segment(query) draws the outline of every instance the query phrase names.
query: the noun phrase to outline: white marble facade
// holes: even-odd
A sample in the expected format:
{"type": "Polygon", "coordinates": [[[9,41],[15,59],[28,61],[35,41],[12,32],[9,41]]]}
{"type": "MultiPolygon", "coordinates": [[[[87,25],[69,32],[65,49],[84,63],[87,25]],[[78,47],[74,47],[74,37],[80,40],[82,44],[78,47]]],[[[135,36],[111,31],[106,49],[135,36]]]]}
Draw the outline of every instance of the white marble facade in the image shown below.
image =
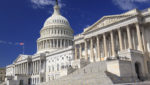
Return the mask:
{"type": "MultiPolygon", "coordinates": [[[[6,71],[6,77],[7,75],[6,81],[11,84],[9,85],[19,85],[19,83],[23,83],[26,85],[35,85],[39,83],[46,82],[56,79],[69,74],[69,67],[72,67],[73,62],[82,60],[83,59],[87,61],[94,62],[104,61],[108,59],[108,58],[112,59],[116,59],[118,55],[127,57],[130,55],[126,55],[132,53],[142,55],[137,57],[135,56],[130,56],[130,60],[135,63],[137,62],[141,63],[143,75],[149,75],[150,73],[150,66],[147,65],[150,64],[150,37],[149,39],[150,33],[150,7],[146,10],[142,11],[140,11],[136,9],[122,14],[109,16],[105,16],[92,25],[87,28],[83,29],[85,31],[80,34],[73,37],[73,31],[67,19],[60,14],[58,5],[57,3],[54,7],[54,12],[52,16],[48,18],[44,24],[44,25],[40,32],[40,37],[37,41],[37,51],[38,52],[33,55],[19,55],[19,56],[11,65],[7,66],[6,71]],[[9,81],[9,80],[13,80],[14,81],[9,81]],[[127,50],[127,54],[125,53],[127,50]]],[[[113,69],[115,73],[116,70],[113,69]]],[[[112,67],[111,64],[110,67],[112,67]]]]}
{"type": "Polygon", "coordinates": [[[57,3],[54,7],[54,12],[51,17],[48,18],[45,22],[43,27],[40,32],[40,37],[37,41],[37,53],[36,53],[33,55],[19,55],[17,59],[11,65],[7,66],[6,73],[7,78],[6,79],[8,85],[18,85],[21,83],[25,84],[26,85],[35,85],[39,83],[45,82],[56,79],[62,76],[64,76],[68,74],[68,69],[70,65],[71,67],[71,61],[72,61],[74,57],[73,42],[73,31],[67,19],[60,14],[59,7],[57,3]]]}
{"type": "MultiPolygon", "coordinates": [[[[75,36],[74,39],[75,47],[74,45],[75,51],[75,61],[82,59],[84,59],[91,62],[104,61],[109,60],[113,60],[118,59],[118,55],[122,60],[126,58],[131,62],[132,68],[134,76],[141,76],[145,77],[149,77],[150,75],[150,48],[149,44],[150,44],[149,40],[150,40],[149,36],[150,32],[150,8],[147,9],[142,11],[135,9],[125,13],[117,15],[105,16],[92,25],[84,29],[84,30],[85,31],[80,34],[75,36]],[[140,73],[137,73],[137,75],[135,75],[136,71],[135,67],[137,66],[137,63],[140,69],[140,73]]],[[[116,74],[114,72],[121,69],[125,69],[123,67],[115,68],[110,64],[108,68],[106,69],[113,69],[113,70],[109,70],[109,72],[113,71],[112,73],[116,74]]],[[[112,62],[119,66],[119,62],[112,62]]]]}

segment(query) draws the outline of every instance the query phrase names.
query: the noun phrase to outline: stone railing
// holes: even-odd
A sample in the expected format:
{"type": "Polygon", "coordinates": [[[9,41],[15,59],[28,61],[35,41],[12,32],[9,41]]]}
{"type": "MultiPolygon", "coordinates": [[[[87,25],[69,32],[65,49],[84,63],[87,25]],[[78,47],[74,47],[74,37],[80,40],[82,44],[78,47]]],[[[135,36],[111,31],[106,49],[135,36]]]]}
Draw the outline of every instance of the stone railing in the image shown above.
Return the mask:
{"type": "Polygon", "coordinates": [[[107,61],[116,60],[120,60],[129,61],[130,59],[129,58],[125,56],[126,57],[116,56],[118,57],[113,58],[115,57],[109,57],[108,56],[107,61]]]}

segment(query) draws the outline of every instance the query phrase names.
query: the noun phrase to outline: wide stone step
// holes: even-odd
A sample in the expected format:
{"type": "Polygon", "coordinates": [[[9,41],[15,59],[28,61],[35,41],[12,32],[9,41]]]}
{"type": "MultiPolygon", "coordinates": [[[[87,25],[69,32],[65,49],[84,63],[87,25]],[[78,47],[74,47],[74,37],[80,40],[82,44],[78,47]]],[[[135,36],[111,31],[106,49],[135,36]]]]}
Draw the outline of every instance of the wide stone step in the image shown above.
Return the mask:
{"type": "Polygon", "coordinates": [[[42,84],[39,85],[111,85],[112,83],[108,76],[107,76],[105,72],[106,70],[106,62],[94,62],[96,63],[91,63],[88,65],[80,69],[76,70],[76,71],[69,75],[56,80],[55,80],[42,84]]]}

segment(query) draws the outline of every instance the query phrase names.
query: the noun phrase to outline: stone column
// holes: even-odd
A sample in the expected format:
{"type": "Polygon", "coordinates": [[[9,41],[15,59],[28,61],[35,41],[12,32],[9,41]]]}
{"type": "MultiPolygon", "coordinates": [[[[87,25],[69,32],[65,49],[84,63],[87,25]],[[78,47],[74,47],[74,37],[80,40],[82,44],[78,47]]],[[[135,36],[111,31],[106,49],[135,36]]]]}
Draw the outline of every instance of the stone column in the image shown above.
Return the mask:
{"type": "Polygon", "coordinates": [[[45,39],[44,44],[44,48],[46,48],[47,42],[45,39]]]}
{"type": "Polygon", "coordinates": [[[40,73],[42,69],[41,68],[41,59],[39,62],[39,73],[40,73]]]}
{"type": "Polygon", "coordinates": [[[64,49],[66,46],[66,40],[64,38],[64,49]]]}
{"type": "Polygon", "coordinates": [[[27,73],[26,72],[26,64],[24,62],[24,67],[23,74],[27,73]]]}
{"type": "Polygon", "coordinates": [[[27,72],[27,65],[28,64],[24,63],[25,68],[24,69],[24,74],[28,73],[27,72]]]}
{"type": "Polygon", "coordinates": [[[21,74],[21,64],[19,64],[19,74],[21,74]]]}
{"type": "Polygon", "coordinates": [[[23,74],[25,74],[25,63],[23,63],[23,74]]]}
{"type": "Polygon", "coordinates": [[[42,41],[42,49],[44,49],[44,41],[42,41]]]}
{"type": "Polygon", "coordinates": [[[22,64],[20,64],[21,69],[21,73],[19,74],[22,74],[22,64]]]}
{"type": "Polygon", "coordinates": [[[147,52],[148,51],[147,46],[147,40],[145,38],[145,30],[143,26],[142,27],[142,40],[143,38],[142,42],[143,40],[143,47],[144,45],[143,49],[144,47],[144,52],[147,52]]]}
{"type": "Polygon", "coordinates": [[[21,74],[21,64],[19,64],[19,74],[21,74]]]}
{"type": "Polygon", "coordinates": [[[19,64],[19,74],[21,74],[21,64],[19,64]]]}
{"type": "Polygon", "coordinates": [[[53,39],[53,48],[55,48],[55,39],[53,39]]]}
{"type": "Polygon", "coordinates": [[[105,57],[108,57],[107,48],[106,35],[107,34],[103,34],[103,38],[104,48],[104,53],[105,57]]]}
{"type": "Polygon", "coordinates": [[[69,41],[71,40],[67,40],[68,42],[68,46],[70,46],[70,45],[69,41]]]}
{"type": "Polygon", "coordinates": [[[52,48],[52,39],[50,39],[50,48],[52,48]]]}
{"type": "Polygon", "coordinates": [[[18,70],[18,64],[17,66],[16,64],[17,68],[16,71],[18,75],[19,73],[18,72],[19,68],[18,70]]]}
{"type": "Polygon", "coordinates": [[[34,63],[35,67],[34,65],[35,69],[34,67],[34,72],[36,75],[36,60],[34,63]]]}
{"type": "Polygon", "coordinates": [[[94,61],[94,57],[93,44],[93,39],[91,37],[90,42],[90,48],[91,46],[90,53],[90,61],[93,62],[94,61]]]}
{"type": "Polygon", "coordinates": [[[78,45],[81,47],[79,48],[80,58],[79,59],[83,58],[82,57],[82,43],[78,45]]]}
{"type": "Polygon", "coordinates": [[[27,61],[27,73],[26,73],[28,76],[29,72],[29,63],[27,61]]]}
{"type": "Polygon", "coordinates": [[[35,65],[36,72],[35,72],[37,75],[37,61],[35,62],[36,66],[35,65]]]}
{"type": "Polygon", "coordinates": [[[15,66],[15,75],[16,73],[16,64],[15,66]]]}
{"type": "Polygon", "coordinates": [[[19,68],[17,64],[17,71],[16,69],[17,73],[18,75],[19,73],[19,68]]]}
{"type": "Polygon", "coordinates": [[[100,47],[99,36],[95,37],[97,38],[97,58],[99,62],[100,59],[100,47]]]}
{"type": "Polygon", "coordinates": [[[37,62],[37,75],[39,72],[39,59],[37,62]]]}
{"type": "Polygon", "coordinates": [[[37,60],[36,63],[36,75],[37,73],[37,68],[38,64],[37,66],[37,60]]]}
{"type": "Polygon", "coordinates": [[[19,69],[17,64],[17,74],[19,74],[19,69]]]}
{"type": "Polygon", "coordinates": [[[62,48],[62,39],[60,39],[60,48],[62,48]]]}
{"type": "Polygon", "coordinates": [[[34,66],[34,61],[32,62],[33,68],[32,67],[33,71],[33,75],[35,72],[35,68],[34,70],[35,66],[34,68],[35,64],[34,66]]]}
{"type": "Polygon", "coordinates": [[[35,75],[37,72],[37,61],[35,61],[35,75]]]}
{"type": "Polygon", "coordinates": [[[22,62],[21,66],[22,64],[21,68],[22,66],[22,75],[24,71],[24,67],[22,62]]]}
{"type": "Polygon", "coordinates": [[[126,30],[127,28],[127,33],[128,41],[129,49],[133,49],[132,42],[131,43],[132,39],[131,41],[131,35],[129,26],[127,26],[126,30]]]}
{"type": "Polygon", "coordinates": [[[20,64],[20,68],[21,68],[20,74],[22,74],[22,64],[20,64]]]}
{"type": "Polygon", "coordinates": [[[84,40],[85,42],[85,60],[88,60],[88,53],[87,42],[88,41],[84,40]]]}
{"type": "Polygon", "coordinates": [[[139,47],[138,45],[140,51],[144,52],[143,51],[143,47],[142,44],[141,33],[140,28],[138,23],[136,23],[136,29],[137,33],[138,43],[139,47]]]}
{"type": "Polygon", "coordinates": [[[36,69],[37,71],[36,67],[37,65],[36,64],[36,60],[35,63],[35,75],[36,73],[36,69]]]}
{"type": "Polygon", "coordinates": [[[36,72],[36,61],[34,61],[34,75],[36,72]]]}
{"type": "Polygon", "coordinates": [[[15,65],[15,74],[17,74],[17,65],[15,65]]]}
{"type": "Polygon", "coordinates": [[[58,38],[57,40],[57,49],[58,47],[58,38]]]}
{"type": "Polygon", "coordinates": [[[112,50],[111,48],[112,52],[112,56],[115,57],[116,55],[115,51],[114,38],[113,31],[110,32],[111,40],[111,44],[112,48],[111,46],[112,50]]]}
{"type": "Polygon", "coordinates": [[[25,64],[25,74],[27,74],[27,61],[25,64]]]}
{"type": "Polygon", "coordinates": [[[17,66],[17,71],[18,75],[20,73],[20,69],[18,64],[17,66]]]}
{"type": "Polygon", "coordinates": [[[77,48],[75,44],[75,60],[77,60],[77,48]]]}
{"type": "Polygon", "coordinates": [[[118,31],[119,40],[120,48],[121,52],[123,50],[122,39],[121,28],[119,28],[118,31]]]}
{"type": "Polygon", "coordinates": [[[26,63],[24,63],[24,74],[26,74],[27,70],[26,72],[27,68],[26,63]]]}

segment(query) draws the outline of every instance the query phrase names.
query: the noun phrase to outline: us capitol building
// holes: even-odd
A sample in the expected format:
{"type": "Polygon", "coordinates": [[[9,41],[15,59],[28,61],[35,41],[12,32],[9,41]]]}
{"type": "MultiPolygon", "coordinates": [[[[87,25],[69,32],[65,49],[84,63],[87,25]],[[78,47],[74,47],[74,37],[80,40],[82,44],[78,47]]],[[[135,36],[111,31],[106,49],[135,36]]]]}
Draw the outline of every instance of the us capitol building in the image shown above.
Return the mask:
{"type": "Polygon", "coordinates": [[[19,55],[14,62],[6,67],[6,75],[5,84],[8,85],[110,85],[120,83],[125,83],[145,81],[150,79],[150,8],[142,11],[135,9],[122,14],[116,15],[105,16],[89,27],[85,28],[83,32],[73,37],[73,31],[67,19],[61,15],[59,9],[58,3],[57,1],[54,7],[54,12],[51,17],[46,20],[43,27],[40,32],[40,37],[37,41],[37,52],[33,55],[19,55]]]}

